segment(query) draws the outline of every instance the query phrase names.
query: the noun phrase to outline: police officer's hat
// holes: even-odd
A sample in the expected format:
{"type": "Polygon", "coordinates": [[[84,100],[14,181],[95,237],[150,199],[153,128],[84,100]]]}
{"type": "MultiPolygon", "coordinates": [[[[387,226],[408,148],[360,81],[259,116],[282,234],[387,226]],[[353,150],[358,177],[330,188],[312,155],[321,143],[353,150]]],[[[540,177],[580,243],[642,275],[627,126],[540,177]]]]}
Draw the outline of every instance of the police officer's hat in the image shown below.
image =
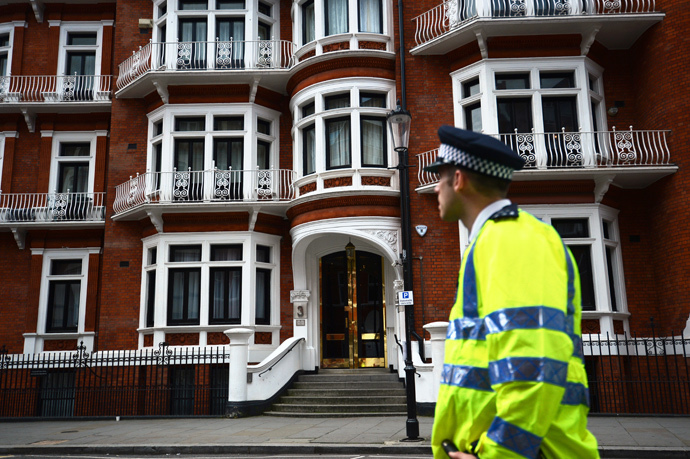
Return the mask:
{"type": "Polygon", "coordinates": [[[524,159],[502,142],[492,137],[476,132],[461,129],[448,125],[444,125],[439,128],[438,133],[441,143],[436,161],[424,168],[425,171],[437,173],[441,166],[447,165],[461,167],[485,175],[510,181],[514,171],[522,169],[525,163],[524,159]]]}

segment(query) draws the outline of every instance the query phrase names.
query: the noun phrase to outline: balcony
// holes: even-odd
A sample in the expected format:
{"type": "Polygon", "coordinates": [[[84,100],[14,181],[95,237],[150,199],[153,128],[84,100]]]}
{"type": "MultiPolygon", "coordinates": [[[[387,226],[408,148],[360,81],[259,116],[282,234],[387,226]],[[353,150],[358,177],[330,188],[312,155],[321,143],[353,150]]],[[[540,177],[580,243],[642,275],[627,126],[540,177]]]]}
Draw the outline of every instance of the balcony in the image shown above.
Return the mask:
{"type": "Polygon", "coordinates": [[[595,39],[610,49],[627,49],[650,27],[663,19],[664,13],[655,11],[655,0],[447,0],[413,19],[416,25],[415,38],[416,46],[409,52],[422,55],[441,55],[478,39],[481,51],[485,54],[487,38],[501,36],[556,35],[576,34],[582,36],[581,47],[584,55],[595,39]]]}
{"type": "Polygon", "coordinates": [[[29,229],[46,229],[103,227],[105,219],[105,192],[27,193],[0,193],[0,231],[9,229],[14,233],[16,241],[20,249],[23,249],[25,232],[29,229]]]}
{"type": "Polygon", "coordinates": [[[227,211],[229,204],[232,208],[248,210],[263,207],[277,207],[282,208],[296,197],[296,189],[293,184],[295,177],[294,171],[281,169],[253,170],[215,170],[196,171],[150,172],[132,177],[126,182],[117,186],[114,204],[114,220],[138,220],[148,215],[158,228],[157,218],[163,213],[180,213],[203,210],[208,212],[227,211]]]}
{"type": "MultiPolygon", "coordinates": [[[[600,199],[599,192],[605,193],[611,183],[621,188],[642,189],[663,177],[673,173],[679,168],[670,162],[670,152],[668,148],[666,138],[670,131],[648,130],[635,130],[631,128],[623,131],[573,132],[537,133],[518,133],[494,135],[526,160],[526,164],[524,169],[515,173],[513,181],[575,180],[592,179],[596,184],[595,195],[600,199]]],[[[438,175],[422,170],[425,166],[433,162],[437,155],[438,148],[417,155],[419,165],[418,170],[418,193],[432,193],[434,185],[438,182],[438,175]]]]}
{"type": "Polygon", "coordinates": [[[295,43],[283,40],[257,40],[252,41],[178,42],[150,43],[134,52],[132,56],[119,65],[119,75],[117,79],[117,97],[131,98],[142,97],[155,88],[165,100],[168,84],[200,84],[208,82],[208,72],[214,72],[213,84],[235,84],[239,83],[254,84],[255,79],[260,78],[263,85],[271,89],[282,91],[287,78],[287,72],[294,64],[295,43]]]}

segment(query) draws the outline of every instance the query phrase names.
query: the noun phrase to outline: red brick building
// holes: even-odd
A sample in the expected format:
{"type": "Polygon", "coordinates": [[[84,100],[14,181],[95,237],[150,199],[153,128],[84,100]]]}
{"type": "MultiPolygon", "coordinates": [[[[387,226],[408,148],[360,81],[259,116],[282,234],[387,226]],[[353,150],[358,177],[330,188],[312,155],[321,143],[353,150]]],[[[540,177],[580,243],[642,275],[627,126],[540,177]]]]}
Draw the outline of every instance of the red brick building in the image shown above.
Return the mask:
{"type": "Polygon", "coordinates": [[[424,336],[422,325],[446,319],[455,293],[456,275],[468,231],[439,221],[433,189],[436,178],[420,169],[436,155],[438,126],[447,123],[497,136],[526,158],[528,167],[516,174],[510,197],[522,207],[554,225],[577,257],[583,284],[583,334],[601,337],[688,334],[690,235],[687,223],[689,115],[685,111],[690,13],[680,0],[463,0],[403,2],[402,18],[395,0],[249,0],[11,1],[0,6],[0,318],[0,342],[11,355],[74,351],[82,341],[89,353],[158,348],[162,343],[182,349],[227,345],[226,329],[250,328],[249,362],[261,362],[290,337],[304,337],[303,370],[332,367],[389,367],[402,372],[396,339],[404,336],[404,315],[395,308],[396,292],[402,290],[403,237],[410,230],[415,332],[424,336]],[[412,115],[409,163],[411,228],[401,229],[401,174],[385,119],[400,98],[412,115]],[[354,258],[345,253],[349,243],[355,246],[354,258]],[[413,230],[426,225],[424,236],[413,230]]]}

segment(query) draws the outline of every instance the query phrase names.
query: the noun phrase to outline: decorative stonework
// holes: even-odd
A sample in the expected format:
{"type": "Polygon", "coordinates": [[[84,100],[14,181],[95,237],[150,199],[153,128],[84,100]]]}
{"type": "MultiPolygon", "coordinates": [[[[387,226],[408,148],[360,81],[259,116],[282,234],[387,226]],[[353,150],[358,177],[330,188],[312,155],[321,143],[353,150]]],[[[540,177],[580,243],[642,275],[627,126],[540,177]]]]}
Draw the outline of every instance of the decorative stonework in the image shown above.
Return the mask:
{"type": "Polygon", "coordinates": [[[324,188],[330,188],[346,186],[352,186],[352,177],[338,177],[335,178],[324,180],[324,188]]]}
{"type": "Polygon", "coordinates": [[[587,319],[581,321],[582,334],[600,334],[600,325],[599,320],[593,319],[587,319]]]}
{"type": "Polygon", "coordinates": [[[207,333],[207,345],[224,345],[229,344],[230,340],[224,333],[220,332],[207,333]]]}
{"type": "Polygon", "coordinates": [[[307,302],[310,296],[310,291],[308,290],[291,290],[290,293],[290,302],[293,303],[296,301],[300,302],[307,302]]]}
{"type": "Polygon", "coordinates": [[[308,193],[316,191],[317,185],[316,187],[316,182],[311,182],[313,183],[310,183],[300,187],[299,190],[300,196],[304,195],[308,193]]]}
{"type": "Polygon", "coordinates": [[[361,180],[363,186],[380,186],[391,187],[391,181],[390,177],[372,176],[363,176],[361,180]]]}
{"type": "Polygon", "coordinates": [[[364,230],[364,232],[374,236],[382,241],[388,245],[392,249],[394,253],[397,253],[398,237],[397,231],[377,230],[364,230]]]}
{"type": "Polygon", "coordinates": [[[180,333],[173,333],[167,334],[165,336],[166,343],[170,346],[180,346],[199,345],[199,335],[196,333],[192,334],[180,333]]]}
{"type": "Polygon", "coordinates": [[[323,53],[325,53],[342,50],[350,50],[350,45],[348,40],[344,42],[328,44],[323,46],[323,53]]]}
{"type": "Polygon", "coordinates": [[[400,279],[396,279],[393,283],[395,293],[396,292],[404,291],[404,280],[400,279]]]}
{"type": "Polygon", "coordinates": [[[77,350],[77,340],[45,340],[43,348],[44,352],[55,351],[68,351],[77,350]]]}
{"type": "Polygon", "coordinates": [[[370,49],[377,50],[386,51],[387,46],[386,43],[382,42],[364,41],[360,41],[359,44],[359,49],[370,49]]]}
{"type": "Polygon", "coordinates": [[[272,344],[272,333],[268,332],[258,332],[254,334],[254,340],[255,344],[268,344],[268,345],[272,344]]]}

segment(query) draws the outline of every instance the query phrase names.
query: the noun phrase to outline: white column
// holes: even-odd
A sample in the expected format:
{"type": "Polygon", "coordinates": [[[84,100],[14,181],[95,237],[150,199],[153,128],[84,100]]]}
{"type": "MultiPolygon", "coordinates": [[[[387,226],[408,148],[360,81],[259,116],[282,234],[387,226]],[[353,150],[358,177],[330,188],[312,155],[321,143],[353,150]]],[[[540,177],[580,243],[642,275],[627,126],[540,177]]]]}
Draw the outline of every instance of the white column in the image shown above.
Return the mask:
{"type": "Polygon", "coordinates": [[[424,329],[428,331],[430,335],[432,364],[433,364],[433,383],[434,399],[437,399],[443,367],[445,348],[445,342],[448,326],[448,322],[433,322],[423,326],[424,329]]]}
{"type": "Polygon", "coordinates": [[[254,331],[250,329],[242,328],[235,328],[224,331],[230,340],[229,346],[230,350],[229,354],[230,364],[228,400],[231,402],[245,402],[247,399],[247,374],[248,352],[248,342],[254,331]]]}

